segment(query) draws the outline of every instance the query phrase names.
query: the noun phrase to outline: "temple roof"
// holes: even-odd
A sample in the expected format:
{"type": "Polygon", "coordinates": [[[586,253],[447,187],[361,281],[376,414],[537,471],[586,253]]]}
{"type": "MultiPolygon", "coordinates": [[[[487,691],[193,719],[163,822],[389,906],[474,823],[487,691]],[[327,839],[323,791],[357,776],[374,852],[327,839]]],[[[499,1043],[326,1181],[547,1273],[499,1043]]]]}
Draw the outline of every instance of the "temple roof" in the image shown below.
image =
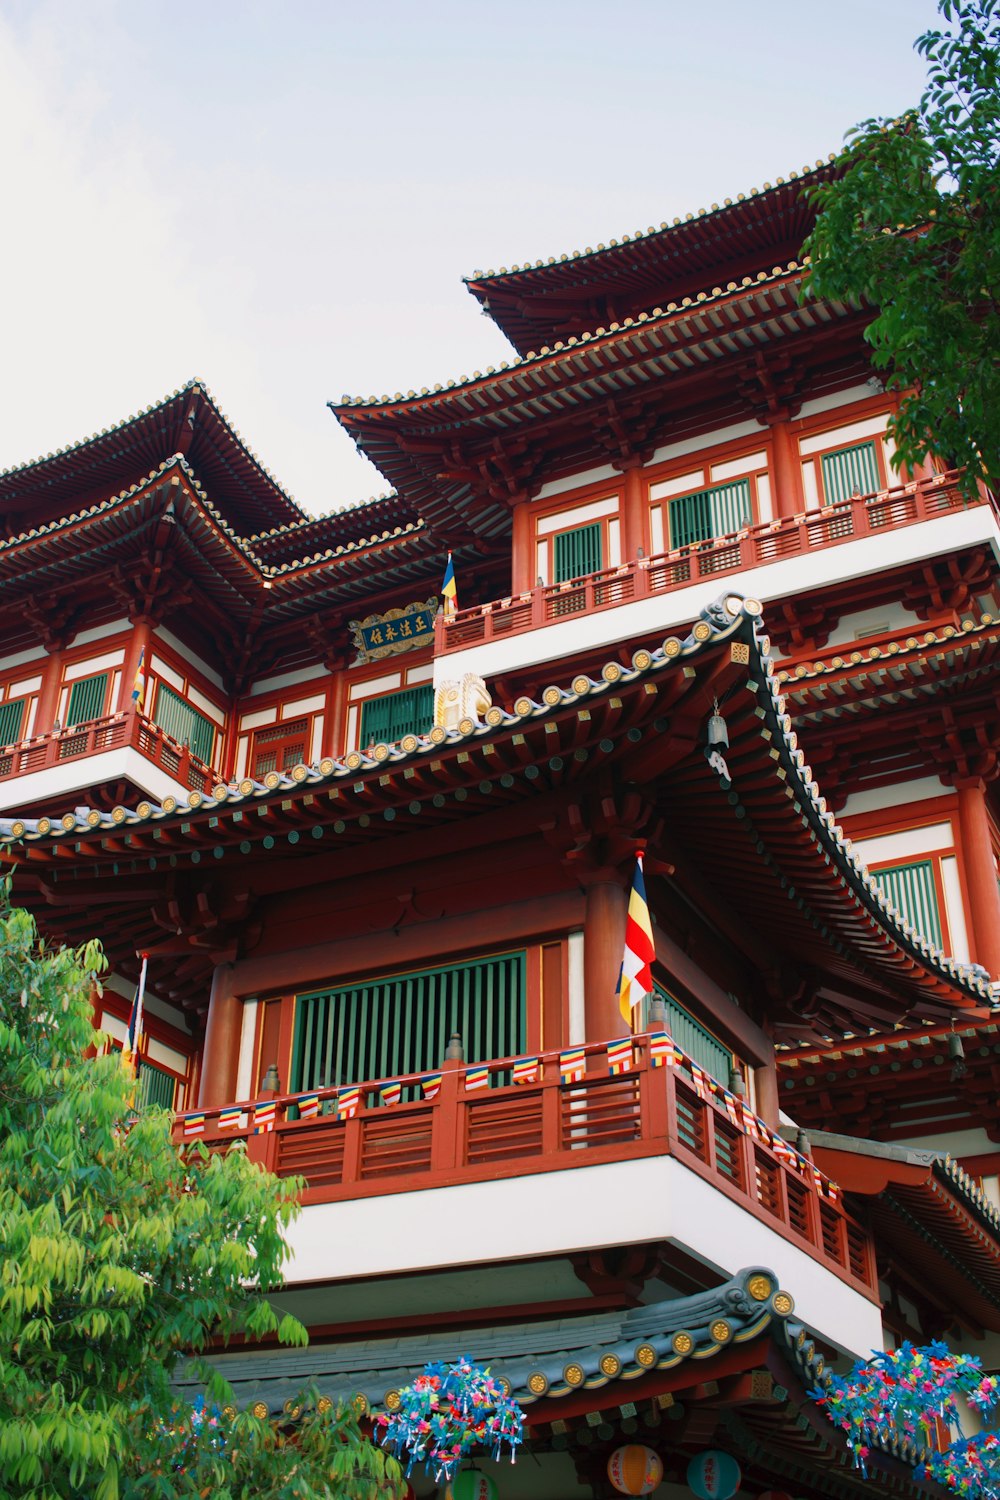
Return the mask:
{"type": "Polygon", "coordinates": [[[867,1199],[867,1213],[883,1253],[892,1253],[921,1286],[942,1294],[947,1308],[958,1308],[992,1331],[1000,1331],[1000,1214],[962,1168],[944,1154],[859,1140],[826,1131],[814,1131],[811,1138],[817,1165],[833,1174],[844,1191],[867,1199]]]}
{"type": "Polygon", "coordinates": [[[204,384],[196,378],[146,409],[61,449],[0,472],[0,521],[6,521],[9,529],[25,530],[98,500],[135,481],[137,475],[154,469],[175,454],[182,455],[201,476],[226,522],[242,535],[304,521],[305,513],[275,479],[216,404],[204,384]]]}
{"type": "MultiPolygon", "coordinates": [[[[48,917],[72,891],[71,880],[113,871],[131,945],[156,947],[156,924],[134,909],[127,874],[190,866],[204,857],[238,862],[246,855],[304,858],[299,840],[331,838],[338,851],[375,843],[428,820],[436,826],[577,783],[603,764],[651,792],[671,833],[689,851],[681,879],[695,871],[750,941],[769,935],[774,965],[793,960],[815,975],[807,995],[786,994],[778,1027],[801,1039],[898,1024],[907,1016],[941,1020],[962,1009],[984,1015],[993,998],[985,973],[946,956],[899,915],[850,845],[828,809],[793,732],[758,621],[760,605],[731,595],[707,610],[688,636],[635,652],[631,668],[612,660],[596,679],[580,673],[567,687],[548,687],[539,703],[523,697],[509,711],[493,705],[483,719],[344,757],[215,788],[210,797],[191,792],[184,807],[171,798],[107,811],[78,809],[59,819],[0,820],[0,834],[10,842],[3,859],[20,867],[27,900],[37,876],[45,888],[48,917]],[[730,749],[709,759],[697,738],[706,717],[706,697],[718,696],[729,724],[730,749]]],[[[90,915],[77,904],[76,921],[90,915]]]]}
{"type": "Polygon", "coordinates": [[[595,330],[542,348],[538,353],[435,388],[329,403],[360,449],[441,534],[450,537],[467,530],[483,537],[495,537],[510,528],[510,506],[559,474],[581,471],[596,462],[620,461],[632,453],[705,426],[716,428],[766,410],[767,399],[758,382],[769,349],[778,345],[816,395],[864,376],[870,367],[860,337],[859,309],[842,302],[799,301],[804,266],[789,261],[595,330]]]}
{"type": "MultiPolygon", "coordinates": [[[[368,1408],[392,1410],[399,1388],[410,1383],[428,1361],[456,1359],[458,1351],[489,1367],[493,1377],[506,1383],[512,1396],[527,1409],[544,1399],[547,1405],[582,1390],[594,1392],[621,1381],[624,1401],[631,1382],[659,1371],[671,1370],[689,1360],[704,1361],[728,1345],[746,1343],[792,1312],[793,1298],[779,1288],[775,1273],[757,1267],[745,1270],[716,1289],[649,1305],[523,1324],[356,1341],[337,1345],[310,1344],[306,1350],[270,1350],[265,1359],[251,1353],[226,1353],[213,1356],[212,1363],[231,1384],[239,1407],[262,1401],[275,1414],[312,1382],[335,1401],[363,1397],[368,1408]]],[[[186,1383],[197,1388],[199,1380],[192,1375],[186,1383]]],[[[174,1384],[184,1390],[184,1378],[174,1384]]]]}
{"type": "Polygon", "coordinates": [[[646,311],[665,299],[680,297],[706,286],[708,276],[726,279],[797,255],[816,217],[806,198],[806,189],[835,175],[835,156],[820,162],[738,197],[660,225],[638,230],[605,244],[498,270],[477,271],[465,279],[469,289],[521,354],[572,334],[579,335],[609,321],[646,311]]]}

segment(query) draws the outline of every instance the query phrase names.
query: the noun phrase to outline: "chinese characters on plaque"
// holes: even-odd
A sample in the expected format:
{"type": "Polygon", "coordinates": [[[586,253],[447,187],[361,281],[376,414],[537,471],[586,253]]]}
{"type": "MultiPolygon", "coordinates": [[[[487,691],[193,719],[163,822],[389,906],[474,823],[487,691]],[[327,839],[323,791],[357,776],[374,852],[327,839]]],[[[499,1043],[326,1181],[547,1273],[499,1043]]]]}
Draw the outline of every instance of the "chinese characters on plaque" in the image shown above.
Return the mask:
{"type": "Polygon", "coordinates": [[[439,600],[435,597],[423,603],[413,603],[401,608],[390,609],[383,615],[372,614],[361,620],[353,620],[349,622],[353,643],[358,653],[358,661],[363,663],[375,661],[433,641],[434,623],[439,600]]]}

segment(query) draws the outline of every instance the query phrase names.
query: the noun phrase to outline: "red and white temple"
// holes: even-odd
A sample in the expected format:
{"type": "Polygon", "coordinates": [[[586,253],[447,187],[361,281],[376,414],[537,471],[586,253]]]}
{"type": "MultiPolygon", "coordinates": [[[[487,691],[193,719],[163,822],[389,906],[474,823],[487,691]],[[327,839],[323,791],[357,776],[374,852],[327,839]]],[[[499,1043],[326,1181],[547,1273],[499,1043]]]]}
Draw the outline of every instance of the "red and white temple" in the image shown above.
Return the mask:
{"type": "Polygon", "coordinates": [[[1000,735],[1000,518],[996,497],[938,462],[898,475],[886,426],[895,400],[870,373],[862,307],[803,298],[799,249],[812,221],[803,190],[832,169],[823,165],[698,215],[543,263],[475,274],[468,288],[518,350],[506,365],[429,390],[339,402],[336,417],[394,488],[384,497],[313,519],[292,502],[197,381],[104,432],[0,475],[0,828],[17,898],[55,939],[102,938],[111,966],[101,1025],[120,1039],[144,952],[150,956],[142,1095],[179,1113],[176,1129],[223,1151],[238,1140],[275,1172],[307,1179],[281,1303],[311,1327],[307,1352],[241,1346],[218,1356],[241,1401],[276,1415],[305,1382],[383,1410],[427,1360],[469,1353],[503,1379],[526,1410],[529,1442],[515,1469],[481,1462],[505,1497],[610,1496],[607,1457],[625,1442],[655,1448],[678,1495],[691,1457],[710,1449],[736,1456],[746,1497],[772,1489],[811,1499],[922,1492],[909,1446],[874,1453],[867,1486],[808,1392],[830,1368],[883,1344],[940,1337],[1000,1367],[1000,908],[996,784],[1000,735]],[[616,997],[629,884],[643,850],[659,991],[630,1046],[616,997]],[[458,577],[458,613],[437,609],[447,551],[458,577]],[[255,1109],[274,1100],[276,1128],[253,1134],[255,1109]],[[656,1055],[666,1031],[681,1059],[656,1055]]]}

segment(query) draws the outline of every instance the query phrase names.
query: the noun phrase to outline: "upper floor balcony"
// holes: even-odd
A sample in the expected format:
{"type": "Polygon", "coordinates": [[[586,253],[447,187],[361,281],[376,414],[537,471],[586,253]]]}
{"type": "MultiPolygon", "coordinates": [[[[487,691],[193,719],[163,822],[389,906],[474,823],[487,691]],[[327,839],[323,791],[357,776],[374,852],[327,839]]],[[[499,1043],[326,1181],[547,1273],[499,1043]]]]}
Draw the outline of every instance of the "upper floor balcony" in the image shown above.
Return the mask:
{"type": "Polygon", "coordinates": [[[668,1242],[726,1275],[750,1257],[765,1255],[784,1283],[794,1276],[800,1310],[839,1343],[877,1336],[877,1280],[873,1248],[867,1229],[849,1216],[838,1188],[718,1084],[689,1064],[656,1066],[648,1034],[634,1037],[626,1071],[609,1073],[607,1044],[589,1043],[573,1050],[577,1067],[568,1075],[565,1053],[551,1052],[529,1060],[527,1082],[515,1083],[515,1058],[499,1058],[471,1069],[452,1061],[436,1073],[364,1082],[349,1089],[324,1088],[310,1095],[274,1095],[177,1118],[174,1136],[180,1143],[198,1134],[212,1152],[243,1139],[250,1156],[281,1177],[304,1177],[303,1214],[291,1230],[290,1283],[475,1263],[484,1259],[570,1254],[610,1243],[668,1242]]]}
{"type": "Polygon", "coordinates": [[[1000,558],[1000,516],[986,492],[970,498],[960,487],[958,472],[952,471],[877,492],[855,495],[797,515],[762,522],[699,541],[459,611],[451,618],[438,618],[436,629],[437,680],[473,671],[483,676],[560,657],[598,645],[678,625],[691,619],[720,592],[720,579],[739,577],[739,589],[766,602],[984,543],[1000,558]]]}
{"type": "Polygon", "coordinates": [[[207,791],[220,780],[219,773],[141,712],[128,708],[81,723],[37,735],[0,748],[0,809],[62,802],[64,811],[73,795],[98,786],[126,783],[159,801],[168,795],[185,800],[191,791],[207,791]]]}

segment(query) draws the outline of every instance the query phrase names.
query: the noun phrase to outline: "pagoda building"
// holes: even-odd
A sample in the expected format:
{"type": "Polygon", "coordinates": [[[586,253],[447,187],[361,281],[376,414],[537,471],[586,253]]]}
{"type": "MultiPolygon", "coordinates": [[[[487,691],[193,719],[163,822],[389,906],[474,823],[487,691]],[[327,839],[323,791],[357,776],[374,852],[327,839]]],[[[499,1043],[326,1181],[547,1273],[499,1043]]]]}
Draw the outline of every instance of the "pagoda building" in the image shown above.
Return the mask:
{"type": "Polygon", "coordinates": [[[144,954],[149,956],[142,1096],[177,1112],[176,1140],[246,1150],[275,1173],[307,1180],[280,1302],[312,1330],[305,1352],[247,1345],[218,1353],[239,1402],[281,1420],[303,1385],[389,1412],[426,1361],[471,1354],[524,1405],[527,1449],[514,1469],[480,1461],[503,1497],[613,1496],[608,1457],[625,1443],[654,1449],[679,1496],[692,1458],[721,1449],[741,1465],[740,1496],[776,1489],[807,1498],[924,1493],[913,1444],[876,1447],[867,1484],[808,1391],[871,1347],[940,1337],[1000,1367],[1000,1162],[997,827],[1000,520],[995,496],[937,461],[897,474],[887,426],[895,406],[867,362],[864,308],[803,296],[810,187],[835,169],[823,164],[697,215],[551,261],[475,274],[467,286],[518,351],[505,365],[436,388],[336,403],[336,418],[393,487],[379,499],[311,518],[278,486],[198,381],[103,433],[0,475],[0,822],[16,899],[61,941],[100,936],[111,965],[100,1024],[120,1041],[144,954]],[[654,991],[628,1028],[617,999],[629,888],[641,853],[655,944],[654,991]],[[439,608],[447,552],[452,552],[459,609],[439,608]]]}

